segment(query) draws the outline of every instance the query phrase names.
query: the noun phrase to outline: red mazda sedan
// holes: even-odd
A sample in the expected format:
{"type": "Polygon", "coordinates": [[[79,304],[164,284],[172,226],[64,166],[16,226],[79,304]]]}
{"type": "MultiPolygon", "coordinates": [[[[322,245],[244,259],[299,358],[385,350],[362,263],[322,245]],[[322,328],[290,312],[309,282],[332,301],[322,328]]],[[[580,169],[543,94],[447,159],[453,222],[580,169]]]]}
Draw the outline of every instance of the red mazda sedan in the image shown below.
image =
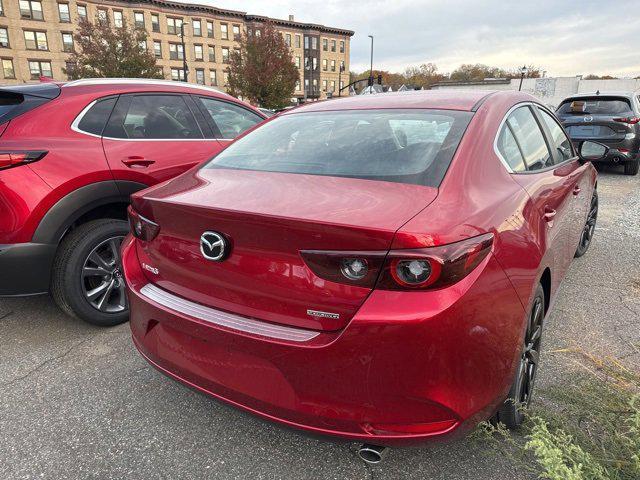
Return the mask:
{"type": "Polygon", "coordinates": [[[577,152],[553,113],[530,96],[516,92],[479,92],[435,91],[355,97],[304,106],[268,121],[221,152],[206,164],[164,184],[135,194],[129,211],[133,233],[123,244],[123,267],[129,290],[132,332],[136,346],[151,364],[175,379],[260,416],[306,430],[384,446],[409,443],[465,430],[492,415],[511,428],[523,421],[520,406],[529,404],[537,371],[543,322],[572,258],[587,252],[597,217],[596,171],[588,161],[606,155],[606,146],[585,141],[577,152]]]}

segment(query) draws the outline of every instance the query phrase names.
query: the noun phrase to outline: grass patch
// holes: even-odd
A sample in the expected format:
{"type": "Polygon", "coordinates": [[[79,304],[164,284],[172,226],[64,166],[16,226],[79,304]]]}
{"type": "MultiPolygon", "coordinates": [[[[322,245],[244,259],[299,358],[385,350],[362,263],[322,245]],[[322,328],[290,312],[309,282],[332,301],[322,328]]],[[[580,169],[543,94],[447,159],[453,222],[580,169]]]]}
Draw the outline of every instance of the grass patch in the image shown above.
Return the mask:
{"type": "Polygon", "coordinates": [[[541,390],[520,432],[513,434],[499,425],[482,424],[476,435],[488,442],[501,453],[508,456],[520,466],[540,478],[555,480],[640,480],[640,374],[625,367],[613,357],[599,358],[577,349],[568,349],[552,352],[564,356],[577,367],[577,372],[571,375],[571,382],[541,390]]]}

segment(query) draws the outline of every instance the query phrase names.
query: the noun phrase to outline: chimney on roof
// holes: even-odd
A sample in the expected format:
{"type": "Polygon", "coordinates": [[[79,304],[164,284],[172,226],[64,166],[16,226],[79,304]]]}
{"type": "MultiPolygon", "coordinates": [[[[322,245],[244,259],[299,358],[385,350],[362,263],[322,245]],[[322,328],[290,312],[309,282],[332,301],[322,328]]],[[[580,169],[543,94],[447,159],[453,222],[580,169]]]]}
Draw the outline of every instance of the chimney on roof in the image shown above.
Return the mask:
{"type": "Polygon", "coordinates": [[[289,21],[292,21],[293,23],[294,19],[294,15],[289,15],[289,21]]]}

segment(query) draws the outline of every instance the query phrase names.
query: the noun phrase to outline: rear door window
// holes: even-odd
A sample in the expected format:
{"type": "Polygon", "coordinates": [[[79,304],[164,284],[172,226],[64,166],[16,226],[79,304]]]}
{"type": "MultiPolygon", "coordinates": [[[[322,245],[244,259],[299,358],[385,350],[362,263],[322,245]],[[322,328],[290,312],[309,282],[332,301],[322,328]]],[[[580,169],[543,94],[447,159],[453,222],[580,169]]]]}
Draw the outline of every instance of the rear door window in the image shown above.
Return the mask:
{"type": "Polygon", "coordinates": [[[211,119],[215,137],[219,139],[233,139],[263,120],[263,118],[247,109],[229,102],[219,100],[208,97],[197,97],[211,119]]]}
{"type": "Polygon", "coordinates": [[[544,122],[549,130],[551,137],[552,148],[554,148],[557,153],[558,159],[559,162],[563,162],[574,157],[572,144],[554,117],[552,117],[549,113],[542,109],[538,109],[544,122]]]}
{"type": "Polygon", "coordinates": [[[181,95],[169,95],[145,94],[129,96],[121,103],[119,102],[104,135],[115,138],[136,139],[170,139],[174,140],[201,139],[203,135],[191,111],[181,95]]]}
{"type": "Polygon", "coordinates": [[[598,96],[596,97],[584,97],[565,100],[558,109],[558,114],[569,115],[603,115],[608,116],[621,115],[626,116],[633,115],[633,113],[629,99],[622,97],[604,97],[598,96]]]}
{"type": "Polygon", "coordinates": [[[513,172],[521,173],[527,170],[526,166],[524,162],[524,158],[511,129],[506,123],[502,129],[498,138],[497,146],[501,155],[513,172]]]}
{"type": "Polygon", "coordinates": [[[110,98],[99,100],[92,106],[89,109],[80,120],[77,126],[78,129],[84,132],[100,136],[104,129],[115,104],[117,99],[117,97],[110,98]]]}
{"type": "Polygon", "coordinates": [[[506,122],[510,128],[520,149],[528,171],[534,171],[544,169],[554,165],[554,161],[548,147],[543,133],[530,107],[524,106],[519,108],[509,115],[506,122]]]}

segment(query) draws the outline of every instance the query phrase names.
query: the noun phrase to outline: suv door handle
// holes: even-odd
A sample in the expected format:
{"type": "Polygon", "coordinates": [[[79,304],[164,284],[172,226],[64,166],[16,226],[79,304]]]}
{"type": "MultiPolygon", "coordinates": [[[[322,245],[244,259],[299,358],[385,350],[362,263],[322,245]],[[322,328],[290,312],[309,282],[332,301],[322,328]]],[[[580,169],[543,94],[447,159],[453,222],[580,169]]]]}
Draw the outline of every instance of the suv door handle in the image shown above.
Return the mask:
{"type": "Polygon", "coordinates": [[[149,159],[145,159],[145,158],[141,156],[137,156],[133,155],[135,156],[130,156],[122,159],[122,163],[128,167],[133,168],[145,168],[155,163],[155,161],[149,159]]]}
{"type": "Polygon", "coordinates": [[[576,186],[573,190],[573,195],[577,196],[580,193],[581,189],[579,186],[576,186]]]}
{"type": "Polygon", "coordinates": [[[557,213],[555,209],[552,208],[547,206],[544,210],[544,220],[549,223],[552,222],[557,213]]]}

